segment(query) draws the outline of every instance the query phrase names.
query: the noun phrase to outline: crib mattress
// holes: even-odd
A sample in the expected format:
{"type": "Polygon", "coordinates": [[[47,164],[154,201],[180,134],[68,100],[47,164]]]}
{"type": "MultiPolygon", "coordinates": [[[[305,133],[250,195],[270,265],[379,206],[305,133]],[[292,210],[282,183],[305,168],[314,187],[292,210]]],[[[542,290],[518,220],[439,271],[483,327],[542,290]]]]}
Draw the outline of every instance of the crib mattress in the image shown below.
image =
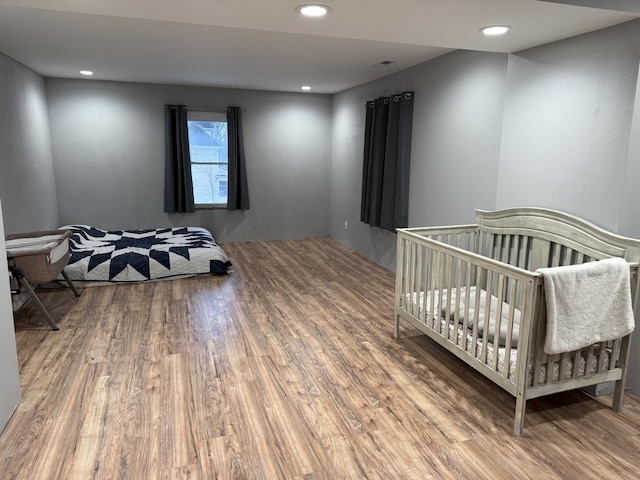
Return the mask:
{"type": "MultiPolygon", "coordinates": [[[[457,329],[457,346],[467,352],[473,352],[473,328],[468,328],[464,332],[462,323],[454,323],[443,316],[444,311],[440,310],[439,322],[433,323],[429,314],[431,310],[429,300],[427,303],[425,312],[422,311],[424,303],[424,292],[415,292],[406,295],[407,305],[412,304],[414,308],[413,315],[420,319],[425,318],[431,328],[454,343],[457,329]]],[[[509,359],[506,354],[507,349],[503,345],[496,348],[491,342],[487,342],[486,357],[486,362],[483,356],[484,338],[479,335],[476,339],[475,358],[487,365],[492,365],[497,351],[497,372],[515,383],[517,348],[509,348],[509,359]],[[504,370],[508,367],[508,373],[504,370]]],[[[597,371],[600,353],[604,354],[603,364],[605,369],[609,366],[609,351],[605,348],[595,348],[588,368],[585,356],[580,354],[577,375],[582,376],[597,371]]],[[[556,381],[561,378],[561,362],[555,361],[552,366],[551,380],[556,381]]],[[[537,383],[542,384],[547,383],[547,364],[542,364],[539,369],[537,383]]],[[[569,378],[573,370],[574,358],[568,358],[565,364],[564,378],[569,378]]],[[[527,383],[533,385],[534,365],[529,365],[527,383]]],[[[484,311],[481,307],[478,317],[484,315],[484,311]]],[[[489,332],[487,337],[494,338],[493,332],[489,332]]],[[[482,298],[486,298],[486,292],[481,291],[482,298]]],[[[438,309],[434,307],[434,312],[438,312],[438,309]]],[[[456,298],[453,294],[450,298],[456,298]]]]}
{"type": "Polygon", "coordinates": [[[493,338],[498,320],[498,310],[500,314],[499,331],[499,342],[503,347],[507,341],[507,336],[510,337],[510,345],[516,348],[519,336],[520,313],[518,309],[512,308],[505,302],[499,302],[498,298],[493,295],[488,296],[485,290],[472,286],[467,289],[466,287],[427,291],[426,294],[420,291],[420,299],[414,299],[414,305],[418,300],[420,313],[424,305],[426,314],[433,312],[443,318],[449,316],[450,320],[457,321],[462,325],[466,317],[468,327],[473,328],[477,324],[478,333],[493,338]],[[509,334],[507,325],[511,322],[513,331],[509,334]]]}

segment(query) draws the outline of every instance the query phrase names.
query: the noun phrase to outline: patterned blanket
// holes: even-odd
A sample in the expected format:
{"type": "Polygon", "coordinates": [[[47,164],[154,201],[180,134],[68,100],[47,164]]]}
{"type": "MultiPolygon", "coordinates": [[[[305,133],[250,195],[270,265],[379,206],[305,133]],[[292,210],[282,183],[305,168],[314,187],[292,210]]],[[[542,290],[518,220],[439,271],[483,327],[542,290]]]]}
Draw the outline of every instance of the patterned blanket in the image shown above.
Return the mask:
{"type": "Polygon", "coordinates": [[[226,274],[231,264],[225,253],[216,243],[209,231],[203,228],[193,227],[107,231],[84,225],[70,225],[61,228],[70,230],[74,233],[70,238],[70,259],[65,271],[72,280],[89,281],[133,282],[177,276],[186,276],[200,274],[226,274]]]}

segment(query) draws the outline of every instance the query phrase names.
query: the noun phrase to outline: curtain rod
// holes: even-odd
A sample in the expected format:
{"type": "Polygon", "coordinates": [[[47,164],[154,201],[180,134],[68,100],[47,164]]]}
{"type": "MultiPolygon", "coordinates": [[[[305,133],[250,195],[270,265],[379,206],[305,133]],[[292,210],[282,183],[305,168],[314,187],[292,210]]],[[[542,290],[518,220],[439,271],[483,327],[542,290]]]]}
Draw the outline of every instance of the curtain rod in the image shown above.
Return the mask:
{"type": "MultiPolygon", "coordinates": [[[[380,99],[384,99],[387,104],[392,98],[395,102],[399,101],[403,95],[405,99],[409,100],[412,96],[414,92],[412,91],[406,91],[408,92],[403,92],[399,94],[395,94],[387,96],[379,97],[377,98],[380,99]]],[[[365,107],[372,106],[373,106],[373,102],[375,102],[375,100],[369,100],[365,102],[365,107]]]]}

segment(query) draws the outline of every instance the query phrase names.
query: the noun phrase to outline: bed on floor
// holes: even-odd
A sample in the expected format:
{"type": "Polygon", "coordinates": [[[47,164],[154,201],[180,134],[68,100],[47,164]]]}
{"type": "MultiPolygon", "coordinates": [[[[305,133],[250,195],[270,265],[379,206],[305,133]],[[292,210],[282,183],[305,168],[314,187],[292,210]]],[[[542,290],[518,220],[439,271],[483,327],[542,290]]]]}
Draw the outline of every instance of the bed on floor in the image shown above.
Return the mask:
{"type": "Polygon", "coordinates": [[[514,434],[522,435],[527,400],[563,391],[587,387],[610,381],[616,382],[612,408],[619,412],[622,406],[631,334],[635,324],[633,312],[638,289],[638,263],[640,259],[640,241],[616,235],[573,216],[551,210],[538,208],[516,208],[491,212],[476,210],[476,224],[441,227],[398,229],[397,243],[395,314],[395,337],[399,336],[400,320],[405,321],[421,331],[511,394],[516,398],[514,434]]]}
{"type": "Polygon", "coordinates": [[[89,225],[68,225],[60,228],[73,232],[69,240],[70,250],[70,259],[65,271],[71,280],[82,282],[136,282],[207,274],[222,275],[227,274],[231,263],[222,248],[217,244],[209,231],[199,227],[188,227],[133,230],[103,230],[89,225]]]}

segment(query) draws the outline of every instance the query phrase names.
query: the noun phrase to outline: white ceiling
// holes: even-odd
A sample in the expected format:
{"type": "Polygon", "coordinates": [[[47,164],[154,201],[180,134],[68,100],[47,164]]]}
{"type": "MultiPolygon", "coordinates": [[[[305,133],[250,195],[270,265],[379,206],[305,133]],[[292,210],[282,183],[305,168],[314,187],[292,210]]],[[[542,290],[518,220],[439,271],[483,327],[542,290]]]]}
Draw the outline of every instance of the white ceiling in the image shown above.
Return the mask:
{"type": "Polygon", "coordinates": [[[294,8],[306,0],[0,0],[0,51],[47,77],[79,78],[79,69],[95,70],[95,79],[230,87],[298,92],[301,85],[310,84],[316,93],[334,93],[401,70],[456,49],[502,52],[513,52],[609,26],[640,17],[640,2],[636,0],[395,0],[320,0],[332,9],[327,17],[316,19],[302,18],[294,8]],[[479,33],[480,26],[505,23],[513,29],[503,38],[486,38],[479,33]],[[385,68],[372,68],[374,64],[387,60],[395,62],[385,68]]]}

